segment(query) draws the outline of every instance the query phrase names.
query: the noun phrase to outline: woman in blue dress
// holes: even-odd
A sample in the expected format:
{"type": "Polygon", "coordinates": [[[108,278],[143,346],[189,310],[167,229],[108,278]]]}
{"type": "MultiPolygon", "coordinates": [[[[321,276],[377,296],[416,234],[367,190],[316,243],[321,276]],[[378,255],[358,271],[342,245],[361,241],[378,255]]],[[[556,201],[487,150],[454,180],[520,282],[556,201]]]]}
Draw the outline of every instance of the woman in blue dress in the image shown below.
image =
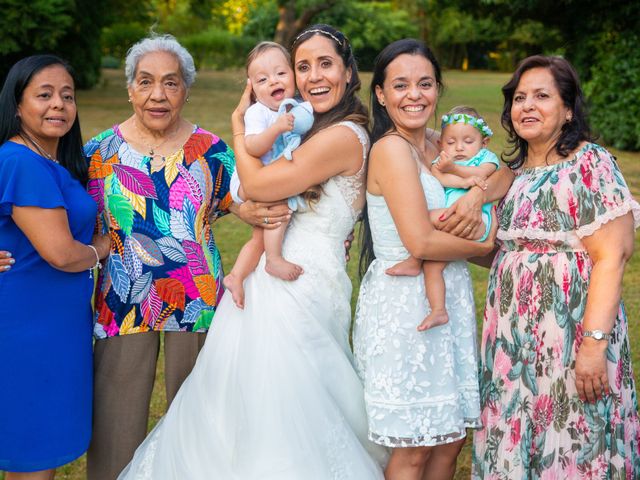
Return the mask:
{"type": "Polygon", "coordinates": [[[0,381],[2,388],[0,399],[0,470],[7,471],[6,480],[19,479],[37,480],[52,479],[56,468],[73,460],[86,452],[91,434],[92,376],[92,326],[90,301],[93,287],[92,271],[109,252],[109,239],[105,236],[93,236],[97,207],[84,188],[87,176],[75,99],[75,90],[70,68],[63,60],[51,55],[35,55],[17,62],[10,71],[0,94],[0,243],[11,251],[16,260],[15,265],[0,276],[0,381]]]}

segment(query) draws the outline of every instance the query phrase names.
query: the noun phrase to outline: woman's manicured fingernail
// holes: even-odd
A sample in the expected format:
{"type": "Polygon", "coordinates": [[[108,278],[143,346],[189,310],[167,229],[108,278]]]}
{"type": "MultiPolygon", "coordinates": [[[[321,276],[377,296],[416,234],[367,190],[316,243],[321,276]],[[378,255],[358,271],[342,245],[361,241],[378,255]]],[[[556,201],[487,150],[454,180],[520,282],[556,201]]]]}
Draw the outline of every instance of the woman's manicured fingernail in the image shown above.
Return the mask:
{"type": "Polygon", "coordinates": [[[11,269],[11,266],[8,265],[3,267],[4,271],[7,271],[11,269]]]}
{"type": "Polygon", "coordinates": [[[11,265],[15,264],[15,259],[10,259],[9,262],[11,265]]]}
{"type": "Polygon", "coordinates": [[[442,215],[438,217],[438,220],[443,221],[445,218],[445,214],[440,214],[442,215]]]}
{"type": "Polygon", "coordinates": [[[12,257],[12,253],[8,252],[6,252],[5,257],[8,258],[12,257]]]}

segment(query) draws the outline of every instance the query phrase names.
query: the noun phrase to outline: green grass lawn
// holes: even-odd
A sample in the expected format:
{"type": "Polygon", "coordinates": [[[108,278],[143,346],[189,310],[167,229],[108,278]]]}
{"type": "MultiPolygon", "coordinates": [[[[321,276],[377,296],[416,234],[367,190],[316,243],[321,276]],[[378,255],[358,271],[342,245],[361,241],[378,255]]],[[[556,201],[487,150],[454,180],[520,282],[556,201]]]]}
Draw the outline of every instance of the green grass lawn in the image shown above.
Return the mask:
{"type": "MultiPolygon", "coordinates": [[[[230,115],[244,87],[244,75],[239,71],[200,73],[190,95],[190,100],[183,112],[184,117],[230,142],[230,115]]],[[[438,110],[438,116],[445,113],[453,106],[463,104],[475,107],[485,117],[495,134],[489,147],[497,153],[501,152],[505,144],[505,135],[499,123],[502,101],[500,88],[508,80],[508,75],[498,73],[446,71],[444,75],[446,88],[438,110]]],[[[123,71],[106,70],[100,85],[90,91],[79,92],[79,111],[85,140],[114,124],[125,120],[132,112],[128,103],[123,71]]],[[[250,236],[250,229],[232,216],[227,216],[216,223],[214,227],[217,243],[220,248],[226,271],[229,271],[241,246],[250,236]]],[[[636,347],[640,338],[640,328],[636,320],[640,317],[640,298],[637,293],[640,282],[640,254],[636,254],[627,267],[624,284],[624,295],[630,320],[631,345],[636,347]]],[[[640,153],[632,153],[613,150],[619,161],[627,181],[636,198],[640,198],[640,153]]],[[[162,368],[159,368],[152,404],[150,424],[154,424],[164,412],[165,404],[162,368]]],[[[478,321],[481,322],[487,271],[477,267],[472,267],[478,321]]],[[[57,479],[79,480],[85,478],[85,462],[84,457],[69,465],[59,468],[57,479]]],[[[469,478],[470,472],[469,441],[459,460],[456,478],[469,478]]],[[[354,246],[348,268],[354,285],[354,305],[359,283],[357,276],[358,247],[354,246]]],[[[636,371],[640,371],[640,348],[634,348],[633,361],[636,371]]],[[[362,74],[363,85],[369,85],[370,74],[362,74]]],[[[636,235],[636,249],[640,250],[639,240],[640,235],[636,235]]],[[[363,94],[368,100],[368,91],[363,94]]]]}

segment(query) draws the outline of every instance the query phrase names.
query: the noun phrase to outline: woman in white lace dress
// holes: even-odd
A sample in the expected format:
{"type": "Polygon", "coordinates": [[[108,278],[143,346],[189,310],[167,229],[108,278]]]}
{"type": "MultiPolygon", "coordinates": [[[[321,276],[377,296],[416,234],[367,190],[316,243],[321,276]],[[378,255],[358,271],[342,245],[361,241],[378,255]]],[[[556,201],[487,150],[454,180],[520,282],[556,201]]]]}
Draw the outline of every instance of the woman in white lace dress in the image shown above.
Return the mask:
{"type": "Polygon", "coordinates": [[[430,174],[431,163],[439,153],[434,132],[426,129],[427,122],[433,118],[442,84],[440,68],[431,51],[422,42],[406,39],[392,43],[382,51],[376,60],[372,82],[373,140],[367,179],[367,222],[373,249],[363,251],[365,261],[373,259],[362,282],[356,315],[354,347],[358,368],[364,380],[370,440],[393,449],[385,474],[388,480],[449,479],[453,477],[457,456],[464,442],[466,428],[478,427],[480,423],[474,307],[471,282],[464,258],[486,254],[492,250],[494,231],[483,244],[472,239],[481,237],[483,226],[468,225],[462,238],[436,230],[427,210],[445,207],[443,186],[430,174]],[[416,330],[430,309],[425,296],[423,276],[390,276],[386,270],[410,255],[419,258],[450,262],[443,272],[446,285],[446,306],[450,321],[444,325],[424,331],[416,330]]]}
{"type": "Polygon", "coordinates": [[[283,244],[283,256],[301,266],[305,272],[296,281],[286,282],[264,272],[264,255],[257,269],[245,281],[245,309],[237,309],[230,295],[224,296],[194,370],[181,387],[168,412],[137,451],[133,461],[121,475],[121,479],[186,480],[382,480],[386,450],[368,441],[362,385],[356,373],[349,345],[351,283],[346,273],[343,244],[364,205],[364,183],[368,145],[366,110],[357,97],[360,82],[349,43],[343,34],[324,24],[307,28],[295,41],[292,54],[300,96],[311,102],[316,115],[314,129],[294,153],[291,161],[281,158],[266,166],[245,152],[242,117],[249,104],[250,84],[232,118],[239,173],[247,196],[258,201],[275,201],[305,192],[312,207],[293,216],[283,244]]]}

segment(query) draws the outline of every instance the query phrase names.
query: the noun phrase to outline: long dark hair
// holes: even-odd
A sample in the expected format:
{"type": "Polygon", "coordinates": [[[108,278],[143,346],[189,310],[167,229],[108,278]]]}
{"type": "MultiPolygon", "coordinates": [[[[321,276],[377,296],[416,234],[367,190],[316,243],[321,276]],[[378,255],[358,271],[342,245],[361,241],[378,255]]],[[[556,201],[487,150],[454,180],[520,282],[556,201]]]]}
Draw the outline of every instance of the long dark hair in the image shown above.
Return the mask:
{"type": "Polygon", "coordinates": [[[511,112],[514,95],[523,74],[529,70],[536,68],[547,68],[552,75],[564,104],[572,113],[571,119],[564,124],[554,148],[558,155],[565,158],[583,141],[590,141],[594,139],[589,126],[586,104],[577,73],[571,64],[564,58],[557,56],[548,56],[536,55],[523,59],[517,67],[512,77],[503,87],[504,104],[501,119],[501,124],[508,134],[508,144],[511,149],[502,154],[502,158],[513,170],[521,167],[525,162],[528,152],[528,142],[517,135],[512,121],[511,112]]]}
{"type": "MultiPolygon", "coordinates": [[[[395,126],[384,107],[378,101],[376,94],[376,87],[383,88],[386,77],[386,70],[389,64],[402,54],[421,55],[432,64],[439,93],[443,91],[442,73],[440,65],[432,51],[428,48],[424,42],[414,39],[402,39],[393,42],[384,48],[375,59],[370,91],[370,106],[372,113],[373,121],[371,139],[373,144],[389,131],[395,130],[395,126]]],[[[375,258],[372,235],[366,207],[364,208],[360,232],[360,244],[361,248],[359,266],[359,272],[361,277],[365,274],[368,267],[375,258]]]]}
{"type": "Polygon", "coordinates": [[[374,67],[370,90],[370,107],[372,114],[373,121],[372,130],[372,142],[375,142],[387,132],[396,129],[388,114],[386,109],[378,102],[376,94],[376,87],[383,88],[384,82],[386,78],[386,70],[389,64],[402,54],[416,55],[420,55],[427,59],[433,66],[439,93],[443,91],[442,74],[440,64],[433,53],[424,42],[414,39],[402,39],[393,42],[384,48],[374,60],[374,67]]]}
{"type": "MultiPolygon", "coordinates": [[[[4,143],[11,138],[23,132],[21,122],[18,114],[18,107],[22,100],[24,91],[34,76],[42,70],[51,66],[60,65],[74,78],[73,71],[68,63],[59,57],[52,55],[33,55],[20,60],[10,69],[0,94],[0,144],[4,143]]],[[[77,115],[70,129],[59,141],[57,151],[57,160],[85,187],[88,179],[86,161],[83,151],[82,138],[79,119],[77,115]]]]}

